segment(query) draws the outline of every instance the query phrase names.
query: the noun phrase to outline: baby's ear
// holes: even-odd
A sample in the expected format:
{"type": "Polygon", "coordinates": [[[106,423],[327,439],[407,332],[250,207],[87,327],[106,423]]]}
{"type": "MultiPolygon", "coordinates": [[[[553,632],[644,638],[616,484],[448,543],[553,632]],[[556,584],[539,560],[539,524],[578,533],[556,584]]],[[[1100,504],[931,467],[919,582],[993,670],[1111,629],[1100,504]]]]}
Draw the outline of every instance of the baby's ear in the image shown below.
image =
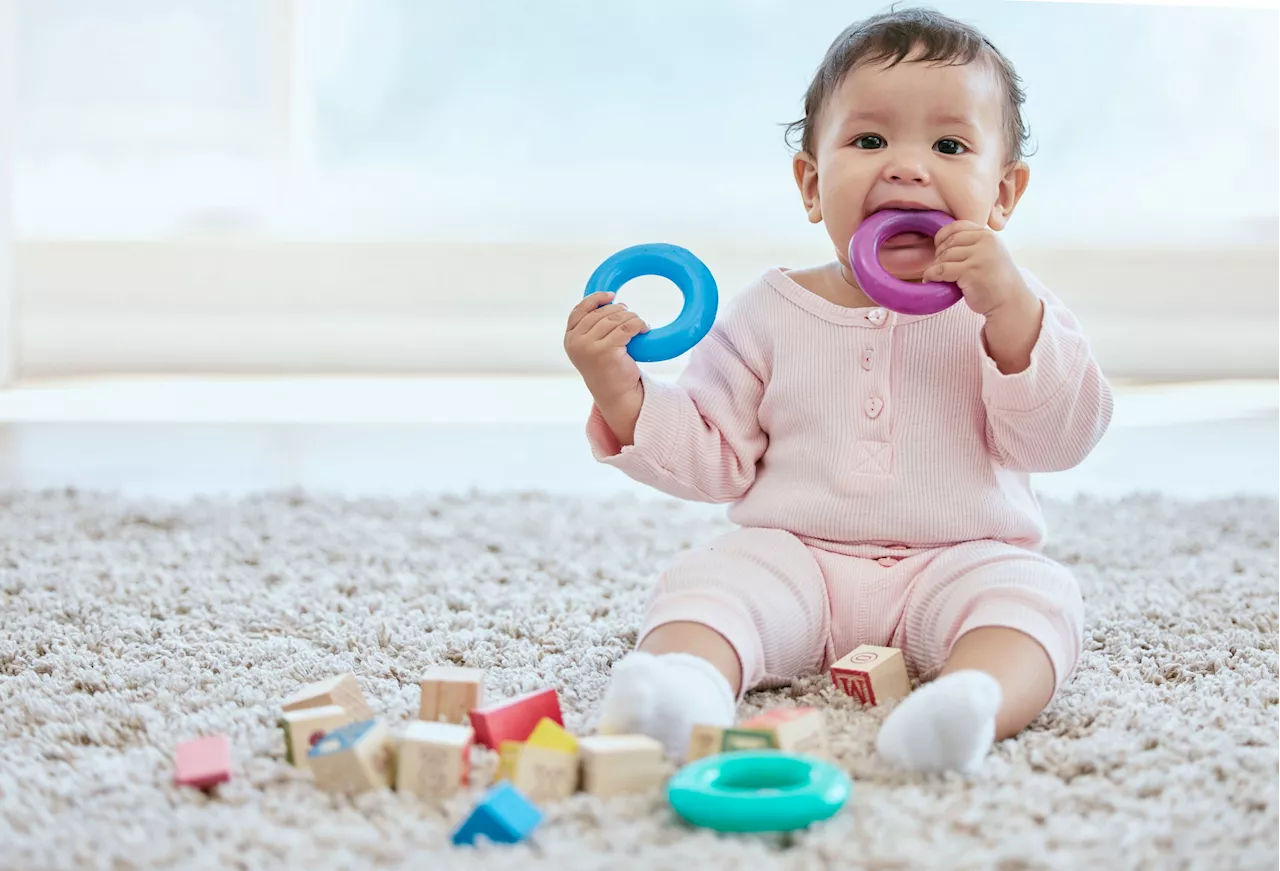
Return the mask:
{"type": "Polygon", "coordinates": [[[993,230],[1002,231],[1008,223],[1029,182],[1029,167],[1024,161],[1018,161],[1009,165],[999,183],[998,194],[989,214],[988,224],[993,230]]]}
{"type": "Polygon", "coordinates": [[[801,194],[807,216],[811,223],[821,223],[822,217],[818,188],[818,171],[816,161],[812,156],[805,152],[798,152],[793,159],[793,171],[796,182],[801,194]]]}

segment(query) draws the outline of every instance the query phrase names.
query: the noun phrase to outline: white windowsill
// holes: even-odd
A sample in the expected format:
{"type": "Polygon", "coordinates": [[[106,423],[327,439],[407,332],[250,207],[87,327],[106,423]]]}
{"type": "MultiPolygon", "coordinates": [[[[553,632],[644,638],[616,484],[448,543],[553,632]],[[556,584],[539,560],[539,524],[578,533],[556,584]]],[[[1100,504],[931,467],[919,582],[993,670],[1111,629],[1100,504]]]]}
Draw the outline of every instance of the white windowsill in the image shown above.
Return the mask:
{"type": "MultiPolygon", "coordinates": [[[[140,244],[94,242],[22,243],[14,247],[15,293],[21,303],[15,339],[19,377],[70,377],[88,373],[294,373],[440,375],[535,373],[553,378],[573,374],[561,347],[565,319],[593,268],[613,251],[606,245],[569,242],[561,245],[447,244],[436,242],[236,242],[223,241],[140,244]]],[[[1155,381],[1276,378],[1277,249],[1264,249],[1024,249],[1018,259],[1069,305],[1079,319],[1101,366],[1110,376],[1155,381]]],[[[724,310],[770,266],[820,262],[830,257],[829,247],[691,237],[680,241],[695,250],[717,277],[724,310]]],[[[654,279],[634,292],[635,309],[656,325],[679,312],[679,295],[669,283],[654,279]]]]}
{"type": "MultiPolygon", "coordinates": [[[[583,423],[592,400],[576,376],[493,377],[489,376],[227,376],[134,376],[30,381],[0,392],[0,422],[126,422],[296,424],[356,423],[405,424],[505,423],[552,424],[583,423]]],[[[1158,384],[1116,383],[1115,427],[1140,427],[1275,417],[1280,413],[1280,382],[1263,379],[1158,384]]]]}

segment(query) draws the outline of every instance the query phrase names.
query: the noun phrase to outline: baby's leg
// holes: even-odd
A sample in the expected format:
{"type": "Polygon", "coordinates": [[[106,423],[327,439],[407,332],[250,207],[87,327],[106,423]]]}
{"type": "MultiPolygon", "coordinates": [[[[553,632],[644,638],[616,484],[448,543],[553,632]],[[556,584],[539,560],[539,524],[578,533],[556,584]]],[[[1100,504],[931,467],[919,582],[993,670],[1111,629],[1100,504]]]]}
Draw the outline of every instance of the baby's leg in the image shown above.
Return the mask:
{"type": "Polygon", "coordinates": [[[1001,626],[985,626],[972,629],[957,639],[938,679],[954,673],[973,670],[984,672],[995,679],[1001,690],[1001,703],[996,715],[994,740],[1000,740],[1015,736],[1033,721],[1047,706],[1055,693],[1055,676],[1053,664],[1043,646],[1032,637],[1017,629],[1001,626]]]}
{"type": "Polygon", "coordinates": [[[644,733],[661,740],[670,752],[683,757],[693,725],[733,725],[737,702],[746,691],[760,685],[775,685],[820,668],[827,638],[829,613],[823,576],[809,551],[795,536],[781,530],[748,528],[729,533],[705,548],[684,553],[660,580],[640,633],[640,647],[615,665],[598,726],[603,733],[644,733]]]}
{"type": "Polygon", "coordinates": [[[738,655],[733,646],[717,631],[704,624],[692,622],[673,622],[658,626],[642,640],[638,650],[657,656],[664,654],[683,653],[698,657],[710,663],[726,680],[735,699],[741,693],[742,671],[738,655]]]}
{"type": "Polygon", "coordinates": [[[920,687],[894,709],[882,725],[876,744],[882,756],[915,770],[976,770],[995,740],[1015,736],[1041,713],[1076,667],[1082,646],[1083,607],[1078,585],[1069,571],[1044,556],[997,542],[973,542],[943,551],[924,568],[909,594],[901,629],[894,639],[910,658],[922,680],[939,675],[932,683],[920,687]]]}

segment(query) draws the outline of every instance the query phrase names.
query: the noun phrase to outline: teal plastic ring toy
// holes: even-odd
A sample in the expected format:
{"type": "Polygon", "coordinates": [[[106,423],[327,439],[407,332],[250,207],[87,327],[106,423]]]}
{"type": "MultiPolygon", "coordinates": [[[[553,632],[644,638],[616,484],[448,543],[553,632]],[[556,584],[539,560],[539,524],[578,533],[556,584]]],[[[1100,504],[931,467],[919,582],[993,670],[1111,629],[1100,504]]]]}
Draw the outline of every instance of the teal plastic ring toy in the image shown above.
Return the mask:
{"type": "Polygon", "coordinates": [[[717,285],[709,269],[687,249],[667,243],[649,243],[625,248],[612,255],[598,266],[587,282],[584,297],[600,291],[617,292],[624,284],[640,276],[655,275],[666,278],[676,284],[684,298],[684,305],[678,317],[670,324],[633,337],[627,344],[627,352],[637,362],[651,362],[672,359],[688,351],[706,336],[714,322],[718,305],[717,285]]]}
{"type": "Polygon", "coordinates": [[[703,758],[681,768],[668,780],[667,797],[676,813],[691,824],[724,832],[774,832],[801,829],[836,815],[852,793],[852,783],[846,773],[827,762],[810,756],[770,750],[726,752],[703,758]]]}

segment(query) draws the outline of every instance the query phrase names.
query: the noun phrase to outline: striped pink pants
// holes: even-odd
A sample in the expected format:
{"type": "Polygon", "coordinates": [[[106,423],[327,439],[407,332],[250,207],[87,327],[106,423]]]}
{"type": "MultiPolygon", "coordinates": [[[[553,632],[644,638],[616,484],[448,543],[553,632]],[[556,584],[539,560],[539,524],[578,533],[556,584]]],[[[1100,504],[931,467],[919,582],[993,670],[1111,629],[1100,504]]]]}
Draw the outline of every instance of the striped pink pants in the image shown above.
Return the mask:
{"type": "Polygon", "coordinates": [[[1067,569],[1038,553],[989,539],[932,549],[899,550],[851,547],[849,554],[807,545],[789,531],[744,527],[720,537],[707,546],[682,554],[660,579],[640,634],[640,639],[662,624],[687,621],[706,625],[725,637],[738,653],[743,671],[742,690],[781,685],[795,677],[819,672],[861,643],[902,649],[910,676],[928,681],[943,667],[957,638],[976,627],[1013,627],[1035,639],[1047,652],[1055,671],[1055,695],[1076,668],[1082,647],[1083,605],[1078,583],[1067,569]]]}

